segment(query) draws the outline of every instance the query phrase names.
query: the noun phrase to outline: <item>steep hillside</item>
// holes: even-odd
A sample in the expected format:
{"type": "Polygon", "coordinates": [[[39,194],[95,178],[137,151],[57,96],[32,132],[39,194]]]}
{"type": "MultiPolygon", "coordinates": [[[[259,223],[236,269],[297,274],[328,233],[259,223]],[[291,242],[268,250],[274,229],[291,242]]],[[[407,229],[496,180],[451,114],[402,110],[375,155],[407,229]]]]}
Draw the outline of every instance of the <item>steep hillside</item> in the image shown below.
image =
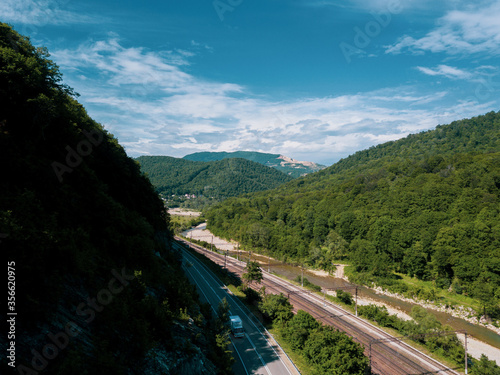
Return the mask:
{"type": "Polygon", "coordinates": [[[269,167],[274,168],[282,172],[295,178],[327,168],[323,165],[312,162],[308,162],[298,161],[282,155],[247,151],[239,151],[235,152],[200,152],[184,156],[184,159],[195,161],[216,161],[231,158],[241,158],[253,161],[269,167]]]}
{"type": "MultiPolygon", "coordinates": [[[[435,130],[415,135],[359,152],[322,171],[291,182],[271,191],[228,200],[206,212],[210,228],[215,234],[235,238],[250,246],[262,248],[277,257],[305,260],[315,266],[329,268],[333,259],[350,261],[359,275],[357,280],[367,282],[374,280],[390,285],[397,283],[393,271],[433,282],[438,287],[476,297],[488,313],[499,316],[500,259],[500,114],[492,112],[485,115],[439,127],[435,130]]],[[[407,286],[398,284],[402,292],[419,294],[419,290],[409,290],[407,286]]]]}
{"type": "Polygon", "coordinates": [[[9,283],[8,306],[10,313],[9,334],[0,335],[1,347],[6,348],[0,361],[0,374],[106,374],[217,373],[216,363],[223,373],[231,363],[225,351],[208,309],[199,305],[194,287],[188,282],[181,269],[179,257],[169,247],[168,217],[161,201],[150,182],[140,171],[138,164],[128,157],[116,140],[91,118],[75,99],[71,90],[61,82],[61,74],[44,49],[36,48],[5,24],[0,23],[0,157],[2,176],[0,180],[0,249],[4,257],[9,283]]]}
{"type": "Polygon", "coordinates": [[[210,162],[198,162],[164,156],[142,156],[136,159],[140,163],[142,171],[146,173],[159,193],[167,197],[173,195],[193,194],[197,196],[202,195],[208,197],[213,197],[218,200],[247,193],[271,189],[292,180],[292,178],[276,170],[245,159],[227,159],[210,162]]]}

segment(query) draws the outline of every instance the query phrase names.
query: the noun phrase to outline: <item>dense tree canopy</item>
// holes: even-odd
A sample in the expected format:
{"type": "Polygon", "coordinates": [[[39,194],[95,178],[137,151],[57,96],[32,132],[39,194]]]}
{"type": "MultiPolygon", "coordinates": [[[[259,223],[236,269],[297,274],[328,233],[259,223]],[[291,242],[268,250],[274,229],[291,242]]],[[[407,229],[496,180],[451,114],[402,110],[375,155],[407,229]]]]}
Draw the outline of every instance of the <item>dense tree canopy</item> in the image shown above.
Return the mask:
{"type": "Polygon", "coordinates": [[[266,166],[274,168],[292,177],[296,178],[325,168],[326,166],[310,162],[308,163],[296,162],[282,156],[283,155],[265,153],[250,151],[236,151],[234,152],[199,152],[187,155],[183,159],[194,161],[215,161],[232,158],[241,158],[256,162],[266,166]]]}
{"type": "Polygon", "coordinates": [[[296,351],[304,357],[311,370],[311,374],[354,375],[364,375],[368,367],[368,358],[363,355],[363,347],[343,332],[341,332],[330,326],[324,325],[319,322],[308,313],[300,309],[289,321],[282,323],[280,333],[282,337],[294,351],[296,351]]]}
{"type": "MultiPolygon", "coordinates": [[[[139,165],[127,155],[114,137],[88,116],[85,110],[75,99],[71,90],[62,83],[61,74],[45,49],[33,47],[28,39],[19,35],[8,25],[0,23],[0,161],[1,165],[0,192],[0,249],[15,271],[16,278],[15,311],[20,313],[16,323],[16,359],[17,373],[34,374],[34,365],[45,374],[106,374],[147,373],[151,367],[175,372],[193,358],[193,347],[199,352],[198,363],[204,359],[206,373],[216,373],[215,367],[206,357],[217,363],[225,349],[216,343],[217,330],[209,313],[203,316],[194,289],[183,274],[178,257],[169,247],[168,216],[161,201],[150,182],[140,171],[139,165]],[[51,342],[49,333],[61,337],[70,321],[79,328],[79,334],[67,342],[57,353],[42,350],[51,342]],[[192,317],[196,320],[189,331],[179,329],[192,317]],[[35,351],[49,359],[33,361],[35,351]],[[204,339],[190,338],[196,334],[204,339]],[[191,341],[190,348],[183,344],[191,341]]],[[[3,355],[0,363],[1,373],[13,372],[3,355]]],[[[7,348],[7,335],[0,335],[1,347],[7,348]]]]}
{"type": "Polygon", "coordinates": [[[395,271],[426,280],[434,280],[438,287],[447,288],[453,285],[454,290],[474,296],[482,302],[486,309],[498,303],[500,282],[500,113],[491,112],[485,115],[438,127],[434,130],[415,135],[359,152],[326,169],[286,184],[274,190],[233,198],[214,207],[205,213],[209,227],[215,234],[239,240],[243,244],[268,251],[275,257],[307,261],[314,266],[328,268],[334,260],[348,259],[357,272],[383,279],[395,271]]]}
{"type": "Polygon", "coordinates": [[[142,169],[148,176],[158,192],[167,197],[174,195],[193,194],[197,196],[202,195],[220,200],[225,198],[237,196],[241,194],[271,189],[291,180],[293,178],[283,173],[255,162],[238,158],[207,162],[193,161],[165,156],[142,156],[136,159],[140,164],[142,169]]]}

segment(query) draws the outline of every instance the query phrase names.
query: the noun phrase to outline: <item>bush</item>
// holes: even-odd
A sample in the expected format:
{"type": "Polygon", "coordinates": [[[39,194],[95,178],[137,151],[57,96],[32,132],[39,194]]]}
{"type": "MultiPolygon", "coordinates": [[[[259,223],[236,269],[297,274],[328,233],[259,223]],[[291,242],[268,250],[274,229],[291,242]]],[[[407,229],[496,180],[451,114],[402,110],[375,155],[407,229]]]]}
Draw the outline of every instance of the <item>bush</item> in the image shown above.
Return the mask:
{"type": "Polygon", "coordinates": [[[288,321],[293,318],[293,307],[290,303],[287,297],[286,297],[282,293],[278,294],[269,294],[264,296],[259,306],[260,311],[264,313],[266,317],[273,321],[277,322],[281,324],[288,321]]]}
{"type": "MultiPolygon", "coordinates": [[[[306,278],[304,276],[303,282],[303,286],[309,289],[319,292],[321,292],[321,287],[312,283],[306,278]]],[[[302,283],[302,279],[301,275],[298,275],[294,280],[295,282],[302,283]]]]}
{"type": "Polygon", "coordinates": [[[345,304],[350,305],[354,304],[353,303],[352,295],[349,293],[342,290],[337,290],[337,296],[338,300],[345,304]]]}

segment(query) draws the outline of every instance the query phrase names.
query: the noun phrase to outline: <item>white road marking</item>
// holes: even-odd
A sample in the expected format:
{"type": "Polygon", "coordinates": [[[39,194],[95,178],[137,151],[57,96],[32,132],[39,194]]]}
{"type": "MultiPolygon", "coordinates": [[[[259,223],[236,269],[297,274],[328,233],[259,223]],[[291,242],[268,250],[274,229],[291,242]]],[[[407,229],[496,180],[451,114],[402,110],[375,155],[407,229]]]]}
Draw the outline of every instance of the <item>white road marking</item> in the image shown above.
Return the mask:
{"type": "MultiPolygon", "coordinates": [[[[281,362],[283,366],[290,375],[292,375],[290,371],[283,361],[283,360],[279,354],[277,353],[275,349],[266,336],[262,334],[260,330],[255,324],[248,314],[243,311],[240,306],[240,312],[241,310],[242,314],[246,316],[248,320],[263,337],[266,341],[268,345],[274,352],[281,362]]],[[[217,283],[221,281],[216,280],[212,275],[212,271],[208,269],[207,268],[207,273],[210,278],[217,283]]],[[[228,294],[230,298],[232,298],[236,305],[241,304],[241,302],[237,299],[232,296],[228,294]]],[[[191,254],[187,253],[185,254],[187,254],[194,259],[196,259],[191,254]]],[[[248,308],[246,308],[246,306],[242,305],[244,309],[245,308],[248,312],[248,308]]],[[[261,358],[260,354],[256,351],[257,355],[261,358]]],[[[200,263],[202,267],[206,267],[201,263],[200,263]]],[[[267,370],[267,365],[263,362],[265,365],[267,370]]],[[[250,311],[249,314],[251,314],[250,311]]]]}
{"type": "MultiPolygon", "coordinates": [[[[229,335],[229,338],[237,354],[244,369],[246,374],[249,375],[250,375],[247,369],[239,352],[231,337],[229,335]]],[[[199,289],[205,297],[208,303],[209,301],[208,297],[201,288],[199,288],[199,289]]],[[[211,307],[215,313],[216,315],[217,313],[217,312],[213,306],[211,304],[211,307]]],[[[186,268],[185,267],[185,271],[190,274],[192,273],[186,268]]],[[[194,278],[193,276],[193,280],[198,286],[198,284],[194,278]]]]}

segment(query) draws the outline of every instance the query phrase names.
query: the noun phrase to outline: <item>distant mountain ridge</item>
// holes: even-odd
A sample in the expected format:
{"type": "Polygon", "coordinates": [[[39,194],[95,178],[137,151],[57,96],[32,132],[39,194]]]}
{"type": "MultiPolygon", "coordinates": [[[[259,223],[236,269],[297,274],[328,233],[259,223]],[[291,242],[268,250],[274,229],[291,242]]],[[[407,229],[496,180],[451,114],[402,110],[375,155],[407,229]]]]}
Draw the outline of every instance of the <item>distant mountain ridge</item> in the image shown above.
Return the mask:
{"type": "Polygon", "coordinates": [[[211,161],[217,161],[232,158],[241,158],[256,162],[269,167],[274,168],[282,172],[295,178],[303,176],[326,168],[326,166],[317,163],[305,161],[299,161],[283,155],[250,151],[238,151],[234,152],[199,152],[187,155],[183,159],[194,161],[202,161],[206,162],[211,161]]]}
{"type": "Polygon", "coordinates": [[[291,177],[277,170],[264,166],[259,163],[240,158],[203,162],[165,156],[142,156],[136,159],[141,166],[142,171],[146,173],[158,192],[165,196],[191,194],[197,196],[201,195],[221,199],[236,196],[247,193],[260,191],[275,188],[284,183],[293,180],[291,177]]]}
{"type": "Polygon", "coordinates": [[[314,267],[329,270],[333,261],[347,259],[350,263],[351,280],[369,285],[374,281],[378,285],[411,298],[429,299],[425,292],[399,279],[401,274],[432,283],[433,287],[458,294],[465,294],[476,299],[479,312],[500,318],[500,238],[500,112],[490,112],[484,115],[439,126],[435,129],[359,151],[326,169],[280,186],[273,190],[257,193],[241,198],[231,198],[205,212],[209,230],[217,236],[234,239],[242,245],[256,249],[262,248],[275,258],[307,262],[314,267]]]}

